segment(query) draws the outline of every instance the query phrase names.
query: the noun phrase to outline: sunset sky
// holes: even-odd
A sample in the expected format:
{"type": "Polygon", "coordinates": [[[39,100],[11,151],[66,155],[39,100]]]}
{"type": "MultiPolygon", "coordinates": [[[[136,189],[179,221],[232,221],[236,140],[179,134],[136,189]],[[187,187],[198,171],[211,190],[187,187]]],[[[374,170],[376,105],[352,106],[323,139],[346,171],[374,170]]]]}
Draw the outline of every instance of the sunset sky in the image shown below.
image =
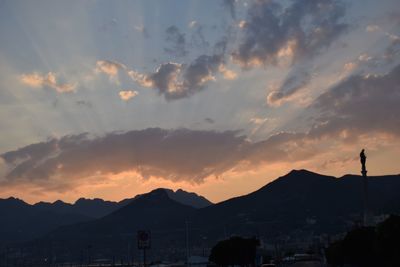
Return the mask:
{"type": "Polygon", "coordinates": [[[215,202],[251,192],[293,169],[304,169],[335,176],[360,173],[359,151],[366,148],[368,175],[400,174],[400,5],[398,0],[335,1],[331,0],[253,0],[171,0],[109,1],[75,0],[69,1],[41,0],[37,1],[1,0],[0,9],[0,198],[17,197],[29,202],[62,200],[72,202],[81,197],[120,200],[160,187],[193,191],[215,202]]]}

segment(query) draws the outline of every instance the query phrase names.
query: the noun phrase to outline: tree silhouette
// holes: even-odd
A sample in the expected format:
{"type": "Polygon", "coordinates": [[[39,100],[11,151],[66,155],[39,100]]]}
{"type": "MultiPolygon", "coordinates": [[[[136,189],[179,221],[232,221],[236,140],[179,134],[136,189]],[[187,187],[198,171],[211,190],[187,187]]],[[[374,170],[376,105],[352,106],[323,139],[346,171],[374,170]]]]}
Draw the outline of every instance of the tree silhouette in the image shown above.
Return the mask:
{"type": "Polygon", "coordinates": [[[363,227],[355,229],[349,232],[343,240],[337,241],[330,245],[326,251],[327,259],[329,263],[335,266],[341,266],[345,264],[349,264],[366,267],[371,266],[383,266],[391,267],[400,266],[400,216],[392,216],[375,227],[363,227]]]}
{"type": "Polygon", "coordinates": [[[210,254],[209,261],[213,262],[220,266],[231,266],[235,265],[246,266],[255,266],[256,249],[260,243],[258,239],[254,238],[231,237],[232,238],[218,242],[212,249],[210,254]]]}

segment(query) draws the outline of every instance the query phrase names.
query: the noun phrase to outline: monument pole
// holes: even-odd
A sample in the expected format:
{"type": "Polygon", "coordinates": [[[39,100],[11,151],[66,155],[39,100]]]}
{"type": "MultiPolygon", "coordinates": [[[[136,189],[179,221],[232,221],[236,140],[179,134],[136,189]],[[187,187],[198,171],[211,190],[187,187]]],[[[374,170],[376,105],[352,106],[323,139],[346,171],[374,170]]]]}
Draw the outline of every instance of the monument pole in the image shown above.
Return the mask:
{"type": "Polygon", "coordinates": [[[363,148],[360,154],[361,169],[361,173],[363,177],[363,226],[368,226],[369,222],[369,205],[368,186],[368,182],[366,166],[366,156],[363,148]]]}

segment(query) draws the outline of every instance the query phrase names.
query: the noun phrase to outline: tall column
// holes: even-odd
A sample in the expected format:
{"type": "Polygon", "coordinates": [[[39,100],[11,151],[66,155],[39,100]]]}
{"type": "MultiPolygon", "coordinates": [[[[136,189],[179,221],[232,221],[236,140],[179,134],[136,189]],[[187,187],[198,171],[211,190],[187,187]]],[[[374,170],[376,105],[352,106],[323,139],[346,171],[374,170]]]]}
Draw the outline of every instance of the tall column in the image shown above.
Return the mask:
{"type": "Polygon", "coordinates": [[[369,203],[368,188],[368,184],[367,171],[365,170],[361,172],[363,176],[363,199],[364,205],[363,220],[363,224],[364,226],[368,226],[369,222],[369,203]]]}
{"type": "Polygon", "coordinates": [[[363,148],[360,154],[361,169],[361,173],[363,177],[363,226],[368,226],[369,224],[369,205],[368,186],[368,182],[366,166],[366,157],[364,151],[364,149],[363,148]]]}

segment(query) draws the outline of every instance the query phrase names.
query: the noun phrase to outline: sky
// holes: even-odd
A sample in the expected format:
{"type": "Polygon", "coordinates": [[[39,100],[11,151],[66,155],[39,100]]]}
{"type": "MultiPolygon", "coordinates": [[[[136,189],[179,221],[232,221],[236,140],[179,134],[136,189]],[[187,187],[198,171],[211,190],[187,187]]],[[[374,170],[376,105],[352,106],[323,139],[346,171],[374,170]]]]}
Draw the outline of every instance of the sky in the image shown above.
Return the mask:
{"type": "Polygon", "coordinates": [[[17,197],[29,202],[64,200],[71,203],[81,197],[120,200],[161,187],[186,190],[200,194],[215,202],[252,192],[293,169],[304,169],[339,177],[347,173],[360,174],[359,152],[366,148],[368,175],[400,174],[400,6],[397,0],[289,0],[206,0],[78,1],[40,0],[36,1],[0,0],[0,198],[17,197]]]}

